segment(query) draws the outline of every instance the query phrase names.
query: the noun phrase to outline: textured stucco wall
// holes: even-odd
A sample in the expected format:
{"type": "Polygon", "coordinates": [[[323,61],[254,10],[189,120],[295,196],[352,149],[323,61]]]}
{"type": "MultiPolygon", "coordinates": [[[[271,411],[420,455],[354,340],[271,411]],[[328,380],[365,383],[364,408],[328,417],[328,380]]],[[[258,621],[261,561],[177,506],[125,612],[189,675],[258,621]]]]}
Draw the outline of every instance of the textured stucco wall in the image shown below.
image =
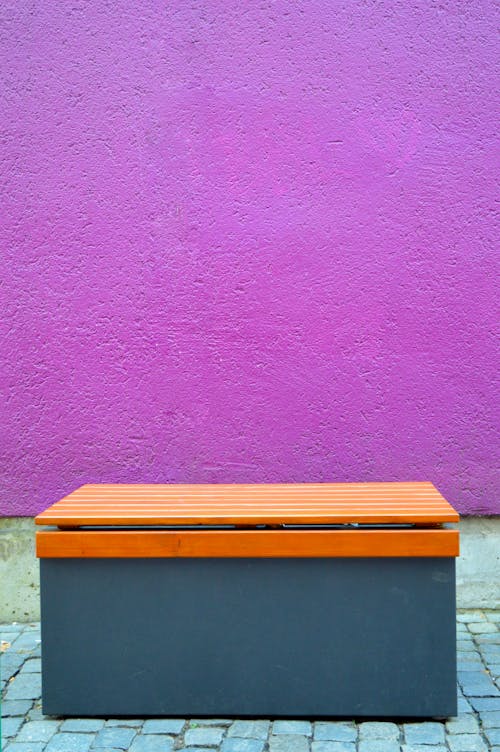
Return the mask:
{"type": "Polygon", "coordinates": [[[2,197],[2,333],[1,514],[30,516],[85,481],[231,481],[432,480],[462,512],[500,513],[495,456],[495,245],[495,4],[491,2],[334,2],[330,0],[242,2],[33,2],[6,0],[0,6],[2,197]]]}

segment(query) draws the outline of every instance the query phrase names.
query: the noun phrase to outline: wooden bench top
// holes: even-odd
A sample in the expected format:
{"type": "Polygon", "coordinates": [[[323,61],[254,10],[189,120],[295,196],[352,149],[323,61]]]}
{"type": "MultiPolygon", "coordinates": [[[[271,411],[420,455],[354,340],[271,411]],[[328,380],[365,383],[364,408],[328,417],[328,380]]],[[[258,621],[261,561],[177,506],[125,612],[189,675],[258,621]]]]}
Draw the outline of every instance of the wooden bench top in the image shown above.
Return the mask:
{"type": "Polygon", "coordinates": [[[297,524],[414,524],[418,526],[434,526],[458,521],[459,515],[430,482],[393,482],[387,483],[251,484],[247,485],[214,484],[210,485],[158,484],[90,484],[82,486],[38,515],[35,520],[38,525],[54,525],[64,528],[91,526],[227,525],[243,526],[297,524]]]}

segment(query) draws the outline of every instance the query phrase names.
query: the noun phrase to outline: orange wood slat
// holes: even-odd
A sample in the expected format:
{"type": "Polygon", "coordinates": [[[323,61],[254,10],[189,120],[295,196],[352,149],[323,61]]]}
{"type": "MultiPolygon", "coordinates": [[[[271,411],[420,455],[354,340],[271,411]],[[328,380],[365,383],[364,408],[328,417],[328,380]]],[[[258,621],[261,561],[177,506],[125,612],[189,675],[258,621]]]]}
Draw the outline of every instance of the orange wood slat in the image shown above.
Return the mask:
{"type": "Polygon", "coordinates": [[[201,484],[197,485],[173,484],[169,485],[155,484],[113,485],[107,484],[82,486],[65,499],[78,500],[130,499],[134,500],[175,498],[184,497],[209,501],[222,498],[239,502],[247,499],[253,501],[263,497],[267,499],[281,497],[287,500],[295,498],[302,500],[309,497],[317,499],[324,497],[329,499],[338,497],[353,498],[399,498],[410,498],[423,496],[435,499],[443,500],[438,491],[429,483],[400,484],[396,483],[373,484],[294,484],[210,485],[201,484]]]}
{"type": "MultiPolygon", "coordinates": [[[[290,500],[311,498],[319,500],[337,498],[355,499],[386,498],[395,500],[421,498],[436,501],[438,496],[430,491],[424,491],[414,492],[409,489],[377,490],[371,490],[364,493],[360,490],[355,493],[347,490],[341,493],[333,490],[330,494],[320,489],[315,493],[305,489],[301,494],[295,491],[266,492],[266,499],[282,500],[286,501],[290,500]]],[[[184,497],[201,503],[215,500],[222,497],[229,501],[255,501],[262,497],[262,493],[250,493],[243,491],[239,494],[234,491],[227,492],[222,489],[219,493],[213,492],[206,492],[202,494],[198,492],[191,492],[187,489],[183,490],[179,489],[176,493],[169,492],[163,493],[158,492],[152,493],[146,490],[140,497],[153,501],[160,499],[184,497]]],[[[90,494],[80,494],[76,492],[72,500],[77,501],[113,500],[120,499],[135,501],[139,493],[120,493],[116,491],[109,493],[103,490],[103,493],[94,492],[90,494]]]]}
{"type": "Polygon", "coordinates": [[[327,557],[453,557],[458,555],[459,547],[458,530],[367,530],[245,531],[139,531],[37,531],[37,556],[41,558],[111,558],[236,557],[263,557],[267,558],[296,557],[304,558],[327,557]]]}
{"type": "Polygon", "coordinates": [[[432,484],[427,482],[409,483],[315,484],[195,485],[176,484],[166,485],[118,485],[85,485],[50,507],[36,518],[37,524],[53,524],[61,526],[102,525],[234,524],[242,525],[302,523],[307,524],[340,524],[352,522],[437,524],[458,521],[458,515],[432,484]]]}

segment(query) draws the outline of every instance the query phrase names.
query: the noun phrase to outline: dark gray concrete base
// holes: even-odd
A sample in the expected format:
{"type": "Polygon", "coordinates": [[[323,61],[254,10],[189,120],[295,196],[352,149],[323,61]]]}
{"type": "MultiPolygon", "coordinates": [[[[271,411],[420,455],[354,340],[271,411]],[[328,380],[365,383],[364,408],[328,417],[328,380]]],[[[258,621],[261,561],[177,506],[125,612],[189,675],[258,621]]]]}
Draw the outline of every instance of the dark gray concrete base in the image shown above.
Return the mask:
{"type": "Polygon", "coordinates": [[[52,715],[136,716],[297,717],[447,717],[456,714],[455,559],[416,558],[400,559],[164,559],[41,559],[43,712],[52,715]]]}

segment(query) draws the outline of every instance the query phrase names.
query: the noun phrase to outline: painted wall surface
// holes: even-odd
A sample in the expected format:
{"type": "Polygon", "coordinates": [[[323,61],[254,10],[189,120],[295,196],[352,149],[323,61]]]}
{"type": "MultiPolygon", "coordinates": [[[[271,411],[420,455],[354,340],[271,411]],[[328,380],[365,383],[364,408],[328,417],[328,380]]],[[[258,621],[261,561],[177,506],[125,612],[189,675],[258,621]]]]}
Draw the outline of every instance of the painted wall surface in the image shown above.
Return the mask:
{"type": "Polygon", "coordinates": [[[340,2],[330,0],[241,2],[106,2],[5,0],[1,5],[2,229],[2,343],[1,514],[30,516],[85,482],[205,482],[430,480],[464,513],[499,513],[495,420],[495,223],[495,5],[492,1],[340,2]]]}

